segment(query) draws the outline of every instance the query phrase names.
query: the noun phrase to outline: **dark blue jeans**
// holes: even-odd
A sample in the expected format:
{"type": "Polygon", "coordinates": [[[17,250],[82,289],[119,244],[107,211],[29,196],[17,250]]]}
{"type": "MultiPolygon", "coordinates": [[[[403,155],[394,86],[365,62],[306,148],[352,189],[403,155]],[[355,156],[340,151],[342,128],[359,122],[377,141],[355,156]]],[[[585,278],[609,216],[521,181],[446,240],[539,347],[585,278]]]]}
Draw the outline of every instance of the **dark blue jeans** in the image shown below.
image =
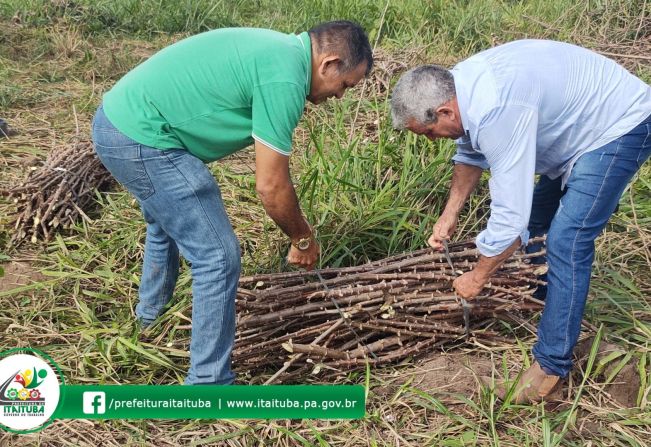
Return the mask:
{"type": "Polygon", "coordinates": [[[547,233],[547,261],[549,266],[544,310],[538,329],[538,340],[533,349],[534,357],[547,372],[564,377],[568,375],[572,367],[572,352],[578,339],[590,282],[591,270],[595,251],[594,242],[615,210],[626,186],[651,154],[651,116],[627,134],[598,149],[582,155],[575,164],[565,189],[561,191],[561,178],[552,180],[542,175],[535,189],[529,226],[531,237],[547,233]]]}
{"type": "Polygon", "coordinates": [[[140,144],[123,134],[111,124],[100,106],[93,122],[93,138],[96,152],[104,165],[122,185],[136,197],[142,210],[147,227],[145,245],[143,271],[139,289],[139,302],[136,307],[136,317],[146,325],[154,321],[171,298],[179,272],[179,253],[191,263],[192,281],[192,329],[190,351],[190,367],[185,384],[231,384],[235,377],[231,370],[231,355],[235,333],[235,299],[240,271],[240,247],[224,208],[219,188],[205,164],[184,149],[160,150],[140,144]]]}

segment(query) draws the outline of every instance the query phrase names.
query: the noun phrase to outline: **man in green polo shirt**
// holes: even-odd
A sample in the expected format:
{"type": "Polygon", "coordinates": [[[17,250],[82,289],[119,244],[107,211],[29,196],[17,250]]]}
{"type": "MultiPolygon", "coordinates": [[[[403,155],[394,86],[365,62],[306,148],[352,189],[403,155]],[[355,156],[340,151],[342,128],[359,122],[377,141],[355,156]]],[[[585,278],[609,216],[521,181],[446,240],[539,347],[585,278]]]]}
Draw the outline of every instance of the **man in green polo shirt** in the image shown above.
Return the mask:
{"type": "Polygon", "coordinates": [[[139,201],[147,226],[144,260],[136,316],[145,326],[153,323],[171,298],[178,274],[180,254],[191,263],[193,283],[192,331],[190,368],[185,384],[228,384],[234,381],[230,360],[235,331],[235,299],[240,269],[240,247],[222,204],[219,188],[205,164],[254,144],[256,157],[256,189],[267,213],[291,239],[288,262],[309,269],[316,265],[320,247],[302,213],[289,174],[288,156],[291,151],[292,134],[303,112],[306,98],[317,105],[331,97],[341,98],[345,90],[357,84],[372,69],[373,57],[367,37],[359,25],[346,21],[326,22],[298,35],[278,33],[272,30],[236,28],[215,30],[190,37],[165,48],[127,74],[106,94],[93,122],[93,137],[97,154],[107,168],[139,201]]]}

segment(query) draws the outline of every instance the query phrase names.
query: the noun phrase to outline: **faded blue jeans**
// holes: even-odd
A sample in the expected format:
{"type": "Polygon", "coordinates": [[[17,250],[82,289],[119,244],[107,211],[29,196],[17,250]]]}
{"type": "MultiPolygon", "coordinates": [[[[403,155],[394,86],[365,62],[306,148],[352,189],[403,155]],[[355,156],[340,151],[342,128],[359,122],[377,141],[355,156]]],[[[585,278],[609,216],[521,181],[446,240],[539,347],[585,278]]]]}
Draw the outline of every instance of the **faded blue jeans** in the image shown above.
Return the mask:
{"type": "Polygon", "coordinates": [[[160,150],[140,144],[123,134],[110,123],[100,105],[93,122],[93,139],[98,156],[104,165],[118,181],[136,197],[142,210],[146,224],[146,235],[143,270],[139,290],[139,302],[136,307],[136,316],[145,325],[153,323],[171,299],[179,271],[179,253],[191,263],[192,283],[192,327],[190,351],[190,367],[185,384],[231,384],[235,378],[231,368],[231,355],[235,334],[235,299],[240,271],[240,247],[223,205],[219,188],[214,178],[204,163],[184,149],[160,150]]]}
{"type": "Polygon", "coordinates": [[[594,242],[615,210],[626,186],[651,154],[651,115],[627,134],[595,150],[582,155],[574,165],[565,189],[561,191],[561,178],[552,180],[542,175],[534,192],[529,228],[532,237],[547,233],[547,257],[548,267],[545,306],[538,329],[538,340],[533,349],[534,357],[546,372],[564,377],[568,375],[572,367],[572,353],[578,339],[590,282],[591,271],[595,249],[594,242]]]}

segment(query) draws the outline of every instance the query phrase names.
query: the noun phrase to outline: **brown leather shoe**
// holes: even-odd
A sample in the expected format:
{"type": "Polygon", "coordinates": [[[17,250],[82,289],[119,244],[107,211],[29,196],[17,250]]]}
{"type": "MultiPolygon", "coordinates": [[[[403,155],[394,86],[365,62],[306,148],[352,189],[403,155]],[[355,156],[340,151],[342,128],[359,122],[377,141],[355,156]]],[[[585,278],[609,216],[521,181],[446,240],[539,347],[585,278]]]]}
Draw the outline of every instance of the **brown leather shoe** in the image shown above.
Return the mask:
{"type": "MultiPolygon", "coordinates": [[[[512,402],[516,404],[521,404],[538,402],[542,400],[549,400],[557,395],[556,391],[560,389],[561,377],[547,374],[536,361],[536,362],[521,375],[512,396],[512,402]]],[[[511,389],[512,385],[504,382],[496,383],[495,392],[501,400],[505,400],[506,396],[511,389]]],[[[486,383],[484,379],[481,380],[486,383]]]]}

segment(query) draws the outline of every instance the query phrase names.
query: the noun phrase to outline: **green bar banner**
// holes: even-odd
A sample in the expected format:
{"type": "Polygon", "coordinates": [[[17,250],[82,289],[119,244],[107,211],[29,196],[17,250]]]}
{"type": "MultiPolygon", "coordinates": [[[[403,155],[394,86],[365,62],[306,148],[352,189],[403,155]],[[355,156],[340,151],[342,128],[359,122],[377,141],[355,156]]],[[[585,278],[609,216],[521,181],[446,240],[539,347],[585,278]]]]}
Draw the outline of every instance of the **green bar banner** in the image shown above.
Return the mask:
{"type": "Polygon", "coordinates": [[[266,386],[224,385],[109,385],[99,386],[77,385],[63,385],[61,389],[61,401],[54,414],[53,419],[221,419],[226,418],[271,419],[355,419],[363,417],[365,413],[365,388],[360,385],[272,385],[266,386]]]}

